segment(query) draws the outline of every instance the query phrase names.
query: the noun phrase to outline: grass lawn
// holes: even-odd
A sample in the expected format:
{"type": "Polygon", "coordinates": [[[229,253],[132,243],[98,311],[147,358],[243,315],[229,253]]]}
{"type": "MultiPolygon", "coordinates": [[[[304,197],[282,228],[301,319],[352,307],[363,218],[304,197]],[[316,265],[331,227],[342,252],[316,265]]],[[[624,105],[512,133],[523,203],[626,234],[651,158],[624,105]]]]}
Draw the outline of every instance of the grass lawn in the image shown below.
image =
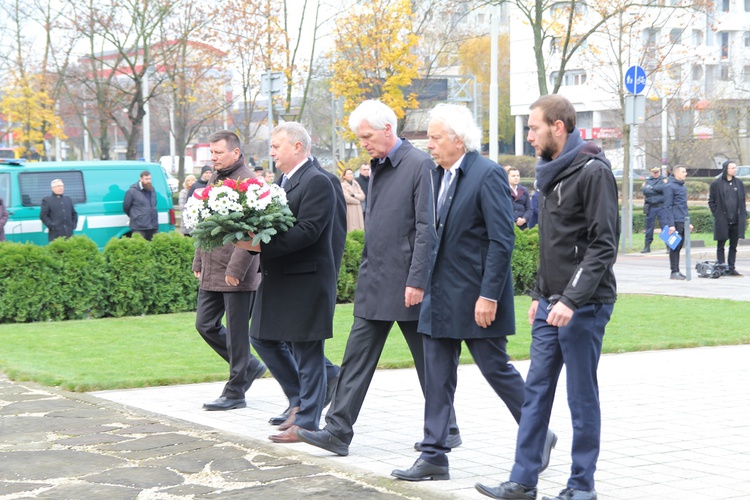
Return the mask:
{"type": "MultiPolygon", "coordinates": [[[[225,380],[228,374],[227,366],[201,339],[194,328],[195,313],[74,321],[0,325],[2,348],[0,352],[0,369],[14,380],[29,380],[74,391],[85,391],[225,380]]],[[[721,300],[652,296],[622,295],[617,303],[605,337],[604,351],[610,353],[646,350],[750,343],[750,323],[746,322],[747,303],[721,300]]],[[[336,312],[333,339],[326,343],[327,356],[336,364],[341,361],[352,320],[352,305],[339,305],[336,312]]],[[[509,339],[509,352],[514,359],[528,359],[530,332],[525,313],[531,300],[527,297],[516,297],[517,334],[509,339]]],[[[398,333],[390,336],[380,363],[381,368],[411,367],[411,357],[402,336],[398,333]]],[[[462,363],[473,362],[465,348],[461,358],[462,363]]]]}

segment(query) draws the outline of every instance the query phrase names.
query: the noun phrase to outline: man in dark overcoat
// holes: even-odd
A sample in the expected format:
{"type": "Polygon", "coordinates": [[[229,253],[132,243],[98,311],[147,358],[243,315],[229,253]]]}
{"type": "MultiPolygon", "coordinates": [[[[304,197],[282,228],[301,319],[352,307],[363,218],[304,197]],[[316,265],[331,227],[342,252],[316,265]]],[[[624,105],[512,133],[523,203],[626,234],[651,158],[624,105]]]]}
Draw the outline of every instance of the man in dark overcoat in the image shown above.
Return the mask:
{"type": "Polygon", "coordinates": [[[54,179],[51,183],[52,194],[43,198],[41,203],[40,218],[43,223],[48,229],[48,236],[50,242],[57,238],[63,237],[67,238],[72,236],[77,224],[78,216],[71,198],[64,194],[64,182],[60,179],[54,179]]]}
{"type": "MultiPolygon", "coordinates": [[[[365,222],[365,241],[355,297],[354,320],[342,362],[340,377],[326,419],[326,428],[316,432],[301,430],[297,433],[303,441],[340,455],[347,455],[353,436],[353,426],[357,419],[392,325],[397,322],[412,353],[420,383],[424,389],[424,360],[420,335],[417,331],[419,309],[427,279],[429,252],[429,170],[434,164],[429,156],[413,147],[406,139],[400,139],[396,133],[396,113],[380,101],[370,100],[362,103],[350,114],[349,127],[359,136],[361,145],[372,156],[371,167],[372,172],[368,194],[368,217],[365,222]]],[[[454,416],[451,437],[452,446],[458,446],[461,442],[454,416]]]]}
{"type": "Polygon", "coordinates": [[[432,188],[430,272],[419,321],[419,332],[423,333],[425,364],[425,405],[424,436],[421,456],[410,469],[392,471],[394,477],[411,481],[449,479],[448,454],[450,447],[445,444],[448,424],[457,382],[457,370],[461,346],[465,342],[481,372],[518,422],[524,398],[523,378],[510,363],[506,350],[507,336],[515,333],[513,286],[511,261],[514,245],[514,217],[507,175],[499,165],[480,156],[481,132],[468,109],[462,106],[440,104],[431,111],[428,127],[428,148],[438,166],[432,169],[432,188]]]}
{"type": "MultiPolygon", "coordinates": [[[[330,180],[336,196],[334,221],[332,235],[332,246],[334,253],[334,260],[336,271],[338,276],[346,242],[347,229],[346,214],[347,210],[345,198],[340,180],[336,175],[325,170],[316,158],[312,157],[313,165],[330,180]]],[[[289,400],[289,404],[282,414],[269,419],[270,424],[279,426],[280,430],[285,430],[293,425],[296,414],[299,409],[299,379],[289,376],[279,381],[285,394],[289,400]]],[[[325,362],[326,372],[326,395],[324,403],[324,407],[330,402],[339,376],[340,369],[326,358],[325,362]]],[[[281,176],[276,183],[280,185],[281,176]]]]}
{"type": "Polygon", "coordinates": [[[271,372],[283,387],[294,382],[284,381],[286,377],[298,378],[300,404],[292,425],[281,433],[269,437],[273,442],[286,443],[299,441],[296,432],[299,427],[317,431],[324,403],[326,388],[324,340],[332,337],[332,326],[336,294],[336,272],[332,238],[335,209],[335,196],[331,181],[314,166],[308,155],[311,145],[310,136],[298,122],[286,122],[273,129],[271,140],[271,156],[283,173],[282,186],[286,192],[289,206],[296,219],[294,226],[286,232],[277,234],[270,242],[253,247],[250,242],[241,242],[237,244],[253,251],[260,251],[262,280],[255,302],[251,327],[252,344],[271,372]]]}
{"type": "Polygon", "coordinates": [[[717,260],[720,265],[725,263],[725,243],[729,241],[729,248],[726,261],[727,265],[727,275],[741,277],[742,275],[735,267],[738,239],[744,239],[747,217],[745,189],[741,179],[736,177],[736,163],[728,159],[722,164],[723,169],[720,177],[713,181],[710,186],[708,205],[714,217],[714,239],[717,243],[717,260]]]}

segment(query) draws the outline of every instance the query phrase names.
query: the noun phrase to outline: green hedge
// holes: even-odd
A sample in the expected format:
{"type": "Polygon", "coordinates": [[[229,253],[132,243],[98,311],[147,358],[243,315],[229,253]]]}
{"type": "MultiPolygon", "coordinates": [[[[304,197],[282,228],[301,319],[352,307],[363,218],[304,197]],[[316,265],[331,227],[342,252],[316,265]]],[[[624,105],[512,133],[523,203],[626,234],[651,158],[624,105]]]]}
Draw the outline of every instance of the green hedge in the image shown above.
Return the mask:
{"type": "Polygon", "coordinates": [[[0,323],[42,321],[154,314],[195,310],[198,284],[191,270],[193,251],[192,240],[174,232],[157,234],[150,243],[139,235],[129,238],[110,240],[102,253],[89,238],[82,236],[55,240],[48,246],[5,242],[0,245],[0,323]]]}
{"type": "MultiPolygon", "coordinates": [[[[713,233],[713,217],[709,209],[706,205],[705,207],[689,207],[690,222],[694,227],[693,232],[700,233],[713,233]]],[[[634,207],[633,220],[633,232],[645,232],[645,215],[641,207],[634,207]]]]}

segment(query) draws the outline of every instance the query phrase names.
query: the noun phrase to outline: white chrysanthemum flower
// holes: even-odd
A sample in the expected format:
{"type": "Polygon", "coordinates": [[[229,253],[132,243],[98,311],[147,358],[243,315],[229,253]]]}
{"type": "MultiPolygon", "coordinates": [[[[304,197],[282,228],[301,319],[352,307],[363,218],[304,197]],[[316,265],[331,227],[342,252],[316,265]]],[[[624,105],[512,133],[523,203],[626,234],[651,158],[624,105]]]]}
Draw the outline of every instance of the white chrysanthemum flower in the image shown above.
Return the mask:
{"type": "Polygon", "coordinates": [[[212,210],[222,215],[226,215],[231,211],[243,211],[239,203],[239,193],[231,188],[223,186],[219,186],[210,191],[208,201],[208,207],[212,210]]]}
{"type": "Polygon", "coordinates": [[[195,198],[190,198],[186,203],[182,215],[184,221],[187,227],[195,227],[197,223],[201,221],[201,211],[204,207],[203,201],[195,198]]]}

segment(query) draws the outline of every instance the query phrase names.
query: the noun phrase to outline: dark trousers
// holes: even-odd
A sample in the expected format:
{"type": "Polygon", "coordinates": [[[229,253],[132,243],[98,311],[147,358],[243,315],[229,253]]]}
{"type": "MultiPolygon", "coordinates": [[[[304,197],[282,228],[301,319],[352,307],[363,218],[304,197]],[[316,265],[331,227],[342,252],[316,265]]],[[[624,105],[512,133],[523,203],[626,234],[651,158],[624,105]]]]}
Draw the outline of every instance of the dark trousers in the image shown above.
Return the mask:
{"type": "Polygon", "coordinates": [[[532,327],[531,360],[525,386],[525,394],[516,447],[515,461],[509,480],[528,486],[537,486],[538,472],[542,462],[542,454],[559,375],[564,364],[566,368],[567,397],[573,428],[572,457],[571,474],[567,484],[569,488],[587,491],[594,489],[594,473],[600,449],[601,419],[597,373],[605,329],[613,309],[613,304],[587,304],[577,309],[568,325],[558,328],[546,323],[550,303],[541,298],[532,327]]]}
{"type": "MultiPolygon", "coordinates": [[[[729,247],[727,262],[729,270],[734,270],[736,260],[737,246],[739,238],[739,231],[738,233],[739,225],[736,223],[728,225],[729,247]]],[[[723,264],[725,261],[725,254],[724,247],[727,240],[717,240],[717,259],[718,263],[723,264]]]]}
{"type": "Polygon", "coordinates": [[[159,229],[153,229],[149,230],[132,230],[131,232],[134,234],[140,234],[145,239],[149,241],[151,241],[153,237],[153,235],[157,233],[159,229]]]}
{"type": "Polygon", "coordinates": [[[251,291],[239,292],[216,292],[200,289],[198,295],[196,319],[196,328],[207,344],[229,364],[229,379],[224,388],[222,396],[232,399],[241,399],[245,397],[245,389],[250,381],[247,374],[256,372],[261,362],[250,353],[249,330],[249,324],[255,292],[251,291]],[[226,311],[226,327],[221,323],[226,311]]]}
{"type": "Polygon", "coordinates": [[[664,209],[663,205],[653,206],[655,205],[649,205],[649,209],[645,219],[645,245],[647,246],[651,244],[653,240],[653,235],[655,226],[655,222],[658,216],[660,227],[663,227],[664,221],[664,209]]]}
{"type": "MultiPolygon", "coordinates": [[[[444,445],[447,436],[450,413],[452,409],[457,381],[457,370],[461,349],[462,339],[434,338],[423,334],[423,344],[425,359],[425,417],[421,459],[436,465],[448,465],[447,453],[451,450],[444,445]]],[[[521,409],[524,399],[524,382],[520,374],[509,362],[509,357],[506,351],[507,337],[481,339],[468,339],[464,340],[482,374],[510,411],[517,423],[521,417],[521,409]]]]}
{"type": "MultiPolygon", "coordinates": [[[[371,320],[355,317],[345,350],[339,378],[331,405],[326,415],[326,430],[346,443],[351,443],[354,434],[353,426],[356,422],[390,331],[395,321],[371,320]]],[[[422,342],[422,335],[417,332],[418,321],[399,321],[398,323],[413,357],[420,385],[424,393],[425,386],[424,361],[424,354],[422,342]]],[[[458,432],[452,404],[450,410],[450,430],[454,433],[458,432]]]]}
{"type": "Polygon", "coordinates": [[[679,272],[680,252],[683,246],[684,242],[684,222],[675,222],[675,226],[676,230],[680,235],[682,239],[678,245],[674,249],[670,249],[669,256],[671,272],[679,272]]]}
{"type": "Polygon", "coordinates": [[[325,397],[327,376],[325,367],[324,344],[323,340],[305,342],[289,342],[266,340],[253,338],[251,342],[270,372],[279,383],[289,399],[292,406],[299,406],[300,409],[295,418],[295,424],[307,430],[318,430],[325,397]],[[294,404],[295,400],[299,400],[299,404],[294,404]],[[292,394],[286,393],[288,389],[292,394]]]}

